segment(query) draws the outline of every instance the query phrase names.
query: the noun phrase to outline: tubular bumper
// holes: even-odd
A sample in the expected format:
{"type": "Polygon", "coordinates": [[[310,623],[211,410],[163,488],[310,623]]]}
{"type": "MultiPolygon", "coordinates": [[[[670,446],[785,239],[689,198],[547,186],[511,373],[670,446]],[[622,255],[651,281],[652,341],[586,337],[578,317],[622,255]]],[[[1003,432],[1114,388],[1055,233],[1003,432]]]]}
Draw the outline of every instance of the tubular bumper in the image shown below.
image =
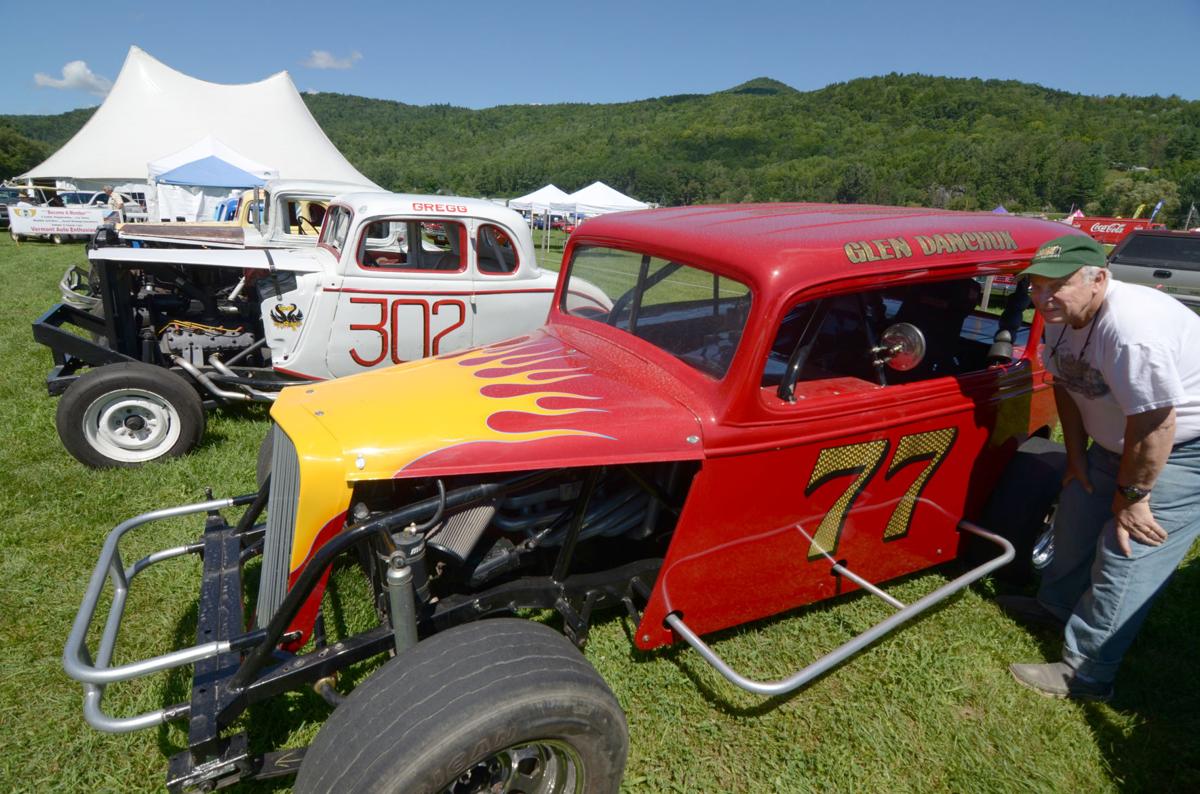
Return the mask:
{"type": "Polygon", "coordinates": [[[765,696],[779,696],[799,689],[908,621],[984,576],[1011,561],[1015,555],[1014,547],[1007,539],[987,531],[968,521],[961,521],[958,528],[993,542],[1002,549],[1002,554],[967,572],[910,605],[905,605],[840,565],[834,565],[834,572],[852,579],[866,590],[885,601],[899,611],[788,677],[774,681],[762,682],[747,678],[731,668],[715,651],[690,629],[678,614],[668,614],[665,620],[668,626],[700,654],[703,659],[734,685],[753,693],[765,696]]]}
{"type": "Polygon", "coordinates": [[[67,675],[84,684],[84,712],[87,722],[96,729],[108,732],[128,732],[188,716],[190,708],[189,704],[181,704],[129,717],[112,717],[102,710],[102,699],[105,686],[113,682],[130,680],[216,657],[236,649],[228,636],[139,661],[116,666],[111,663],[130,583],[137,574],[156,563],[204,550],[205,542],[167,548],[150,554],[126,568],[123,564],[119,548],[120,539],[134,529],[163,519],[208,512],[219,524],[232,542],[238,542],[233,528],[226,526],[216,513],[219,509],[249,504],[256,499],[255,493],[151,511],[125,521],[109,533],[93,571],[64,649],[63,664],[67,675]],[[113,597],[94,660],[87,646],[87,636],[97,609],[106,578],[113,584],[113,597]]]}

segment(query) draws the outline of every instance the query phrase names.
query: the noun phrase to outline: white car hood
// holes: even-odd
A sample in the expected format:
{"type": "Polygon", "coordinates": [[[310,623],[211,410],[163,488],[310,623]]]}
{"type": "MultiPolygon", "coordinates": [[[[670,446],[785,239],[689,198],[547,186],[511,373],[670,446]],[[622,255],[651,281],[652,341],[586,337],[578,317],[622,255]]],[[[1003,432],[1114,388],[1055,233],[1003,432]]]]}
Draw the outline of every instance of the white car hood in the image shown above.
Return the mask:
{"type": "Polygon", "coordinates": [[[89,259],[117,262],[171,264],[268,270],[287,272],[319,272],[333,266],[331,261],[323,265],[322,260],[331,260],[332,255],[322,249],[209,249],[175,248],[133,248],[111,247],[89,250],[89,259]]]}

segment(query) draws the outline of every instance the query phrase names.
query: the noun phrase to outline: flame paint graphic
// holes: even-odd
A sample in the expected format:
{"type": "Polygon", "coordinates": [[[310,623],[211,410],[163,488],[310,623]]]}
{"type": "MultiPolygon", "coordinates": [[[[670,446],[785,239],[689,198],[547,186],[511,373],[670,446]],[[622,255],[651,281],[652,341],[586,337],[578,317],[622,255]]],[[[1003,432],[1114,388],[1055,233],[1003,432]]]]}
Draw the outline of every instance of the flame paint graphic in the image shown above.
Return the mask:
{"type": "Polygon", "coordinates": [[[580,437],[613,440],[612,436],[583,429],[557,419],[585,414],[605,413],[604,409],[579,403],[601,399],[577,390],[591,375],[569,362],[560,343],[545,339],[533,341],[526,337],[445,356],[406,373],[406,396],[418,398],[423,407],[411,406],[413,430],[402,471],[431,455],[465,445],[486,442],[509,444],[557,438],[580,437]],[[413,381],[424,369],[437,383],[422,384],[413,381]]]}

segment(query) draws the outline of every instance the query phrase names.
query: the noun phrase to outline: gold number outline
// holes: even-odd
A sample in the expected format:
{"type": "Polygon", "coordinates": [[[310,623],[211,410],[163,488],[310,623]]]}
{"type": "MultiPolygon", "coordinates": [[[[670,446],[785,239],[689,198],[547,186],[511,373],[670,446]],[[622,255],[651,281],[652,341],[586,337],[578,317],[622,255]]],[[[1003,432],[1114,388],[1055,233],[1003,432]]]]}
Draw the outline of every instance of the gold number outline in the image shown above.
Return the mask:
{"type": "Polygon", "coordinates": [[[907,536],[911,528],[912,518],[921,493],[945,459],[955,443],[958,433],[956,425],[946,428],[903,436],[898,443],[891,463],[885,475],[885,480],[889,480],[900,470],[912,464],[924,461],[930,461],[929,465],[918,475],[901,498],[885,526],[883,541],[890,542],[907,536]]]}
{"type": "MultiPolygon", "coordinates": [[[[804,492],[806,498],[832,479],[853,474],[855,478],[827,512],[813,535],[808,554],[809,561],[835,553],[850,510],[879,468],[889,449],[888,439],[877,440],[821,449],[804,492]]],[[[958,427],[951,427],[902,436],[898,443],[885,476],[889,480],[900,470],[912,464],[924,461],[931,462],[908,488],[889,518],[884,531],[884,543],[906,537],[910,529],[912,517],[921,494],[951,450],[958,436],[958,427]]]]}
{"type": "Polygon", "coordinates": [[[857,475],[848,487],[824,516],[812,538],[808,554],[809,561],[821,558],[825,552],[831,554],[836,550],[850,508],[880,467],[889,447],[888,439],[880,439],[843,446],[825,448],[820,451],[804,493],[807,498],[824,484],[835,478],[852,474],[857,475]]]}

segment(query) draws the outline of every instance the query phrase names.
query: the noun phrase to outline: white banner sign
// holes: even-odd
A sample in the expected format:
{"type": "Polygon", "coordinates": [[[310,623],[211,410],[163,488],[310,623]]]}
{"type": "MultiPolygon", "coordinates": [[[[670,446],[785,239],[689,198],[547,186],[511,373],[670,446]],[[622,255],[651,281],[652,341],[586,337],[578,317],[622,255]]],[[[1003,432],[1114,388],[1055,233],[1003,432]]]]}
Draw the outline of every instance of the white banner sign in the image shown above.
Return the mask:
{"type": "Polygon", "coordinates": [[[32,206],[23,203],[9,207],[9,220],[11,232],[20,235],[91,235],[110,213],[115,215],[116,211],[105,208],[81,208],[32,206]]]}

